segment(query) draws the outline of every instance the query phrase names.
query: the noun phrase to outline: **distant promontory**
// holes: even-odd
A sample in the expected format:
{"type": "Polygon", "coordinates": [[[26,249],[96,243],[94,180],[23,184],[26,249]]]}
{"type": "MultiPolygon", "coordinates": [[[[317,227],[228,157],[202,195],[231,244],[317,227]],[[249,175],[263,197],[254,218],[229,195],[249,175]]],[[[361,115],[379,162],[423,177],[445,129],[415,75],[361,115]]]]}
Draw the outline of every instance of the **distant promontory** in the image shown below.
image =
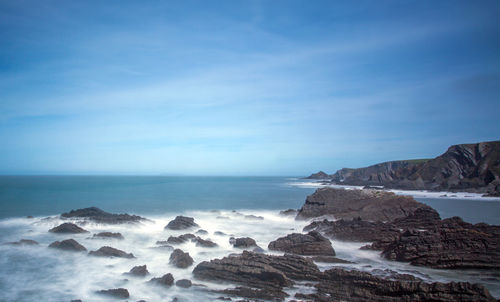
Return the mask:
{"type": "Polygon", "coordinates": [[[335,184],[369,186],[383,186],[384,188],[414,190],[455,191],[462,191],[486,194],[490,196],[500,196],[500,141],[491,141],[472,144],[461,144],[452,146],[443,154],[433,159],[400,160],[381,163],[367,167],[354,169],[348,168],[343,168],[330,175],[322,171],[311,175],[306,179],[323,179],[335,184]]]}

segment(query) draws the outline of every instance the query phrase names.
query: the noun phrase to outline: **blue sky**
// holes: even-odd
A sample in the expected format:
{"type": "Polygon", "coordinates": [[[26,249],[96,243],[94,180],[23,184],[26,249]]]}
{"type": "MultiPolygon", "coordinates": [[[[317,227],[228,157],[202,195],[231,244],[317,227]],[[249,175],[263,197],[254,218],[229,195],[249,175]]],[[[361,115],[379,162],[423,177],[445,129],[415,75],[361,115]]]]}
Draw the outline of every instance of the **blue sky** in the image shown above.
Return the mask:
{"type": "Polygon", "coordinates": [[[202,175],[306,175],[321,169],[330,172],[343,167],[359,167],[387,160],[434,157],[444,152],[449,145],[500,139],[500,1],[494,1],[160,1],[0,1],[0,174],[147,174],[202,175]]]}

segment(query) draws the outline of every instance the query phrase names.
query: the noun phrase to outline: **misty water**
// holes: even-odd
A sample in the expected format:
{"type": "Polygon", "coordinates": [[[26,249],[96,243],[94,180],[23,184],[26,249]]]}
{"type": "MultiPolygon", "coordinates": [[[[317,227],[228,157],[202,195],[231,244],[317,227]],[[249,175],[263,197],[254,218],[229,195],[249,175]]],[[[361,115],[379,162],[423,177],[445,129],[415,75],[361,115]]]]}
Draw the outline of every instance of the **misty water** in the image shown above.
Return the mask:
{"type": "MultiPolygon", "coordinates": [[[[127,288],[131,296],[129,301],[169,301],[176,297],[181,301],[215,300],[221,294],[213,294],[207,289],[221,289],[229,286],[194,280],[190,271],[200,262],[241,252],[229,244],[229,236],[250,236],[268,253],[277,254],[266,250],[269,242],[292,232],[300,232],[308,221],[296,221],[291,217],[279,216],[278,211],[290,208],[299,208],[315,188],[300,185],[301,179],[281,177],[169,177],[53,176],[17,177],[0,177],[0,244],[29,238],[38,241],[39,246],[22,246],[0,245],[0,301],[69,301],[76,298],[85,301],[103,301],[108,298],[94,294],[97,290],[122,287],[127,288]],[[71,235],[52,234],[47,231],[62,222],[56,215],[74,209],[95,206],[110,212],[139,214],[152,221],[137,225],[108,225],[88,223],[83,227],[91,233],[71,235]],[[197,247],[194,243],[188,242],[177,246],[194,257],[194,265],[187,269],[178,269],[168,264],[171,251],[157,248],[156,241],[198,230],[182,231],[164,230],[164,226],[179,214],[190,216],[209,234],[199,236],[219,244],[216,248],[197,247]],[[89,257],[86,252],[78,253],[65,252],[47,248],[52,241],[74,238],[90,251],[108,245],[134,254],[136,258],[130,259],[89,257]],[[148,284],[148,280],[171,272],[175,280],[190,279],[198,285],[185,289],[174,286],[168,289],[148,284]],[[147,264],[150,275],[143,279],[122,274],[135,266],[147,264]],[[120,232],[125,240],[91,239],[92,234],[103,231],[120,232]],[[263,216],[263,220],[243,218],[249,214],[263,216]],[[214,235],[218,231],[226,235],[214,235]],[[25,218],[30,214],[35,218],[25,218]]],[[[500,285],[495,272],[481,271],[452,271],[428,269],[384,260],[374,251],[358,250],[362,243],[331,241],[339,257],[357,263],[343,266],[372,272],[386,268],[415,275],[427,281],[469,281],[486,285],[495,297],[500,297],[500,285]]],[[[443,217],[460,216],[467,221],[500,224],[500,202],[496,200],[418,197],[417,199],[434,207],[443,217]]],[[[299,287],[287,290],[292,300],[295,291],[311,290],[299,287]]],[[[332,264],[317,263],[321,269],[328,269],[332,264]]]]}

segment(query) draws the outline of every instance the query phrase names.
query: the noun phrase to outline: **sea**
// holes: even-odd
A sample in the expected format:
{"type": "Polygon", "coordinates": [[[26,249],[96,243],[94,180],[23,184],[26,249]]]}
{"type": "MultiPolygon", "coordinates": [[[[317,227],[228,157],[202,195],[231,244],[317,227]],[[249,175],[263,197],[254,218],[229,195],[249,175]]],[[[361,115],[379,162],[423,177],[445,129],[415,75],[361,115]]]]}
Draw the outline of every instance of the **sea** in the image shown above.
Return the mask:
{"type": "MultiPolygon", "coordinates": [[[[84,301],[116,301],[96,293],[100,289],[127,288],[130,293],[129,301],[216,301],[221,295],[212,291],[232,286],[194,280],[191,271],[200,262],[240,252],[230,245],[229,237],[251,237],[269,254],[281,254],[266,250],[269,242],[293,232],[301,232],[307,221],[300,221],[278,214],[281,210],[301,208],[307,196],[323,184],[294,177],[191,177],[169,176],[0,176],[0,301],[69,301],[77,299],[84,301]],[[186,232],[165,230],[164,226],[177,215],[191,216],[208,234],[199,236],[218,243],[217,248],[202,248],[190,242],[177,246],[194,257],[194,265],[186,270],[169,265],[170,250],[158,248],[157,242],[186,232]],[[58,215],[72,210],[91,206],[98,207],[108,212],[140,215],[150,220],[140,225],[105,225],[87,222],[83,227],[91,233],[67,235],[48,233],[49,229],[63,222],[58,215]],[[135,254],[135,259],[89,257],[85,252],[73,253],[46,248],[50,243],[70,238],[76,240],[90,251],[107,245],[135,254]],[[196,285],[188,289],[173,286],[169,288],[157,287],[147,282],[150,278],[159,277],[171,272],[175,279],[191,279],[196,285]],[[125,240],[93,239],[91,234],[104,231],[121,232],[125,240]],[[149,274],[146,278],[138,278],[124,274],[134,266],[146,264],[149,274]],[[5,244],[21,239],[37,240],[39,246],[20,246],[5,244]],[[244,215],[261,216],[256,219],[244,215]]],[[[334,264],[318,263],[321,271],[336,266],[382,274],[388,270],[412,274],[429,282],[467,281],[484,284],[496,298],[500,298],[500,273],[493,271],[457,270],[438,270],[412,266],[406,263],[388,261],[381,258],[378,252],[358,249],[365,244],[332,240],[332,244],[339,258],[350,260],[354,264],[334,264]]],[[[500,198],[483,198],[476,194],[440,192],[408,192],[398,191],[397,194],[413,195],[417,200],[435,208],[443,218],[458,216],[471,223],[500,224],[500,198]]],[[[305,285],[299,284],[287,290],[291,301],[295,292],[313,290],[305,285]]]]}

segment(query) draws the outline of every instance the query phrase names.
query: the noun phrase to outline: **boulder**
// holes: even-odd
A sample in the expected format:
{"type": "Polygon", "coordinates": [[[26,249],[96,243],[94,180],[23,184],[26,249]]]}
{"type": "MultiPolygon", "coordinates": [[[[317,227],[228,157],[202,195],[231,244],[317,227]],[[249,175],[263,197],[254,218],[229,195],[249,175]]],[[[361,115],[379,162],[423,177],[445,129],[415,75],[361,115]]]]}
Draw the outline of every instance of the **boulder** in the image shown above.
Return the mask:
{"type": "Polygon", "coordinates": [[[287,209],[289,210],[284,210],[279,212],[280,215],[285,216],[296,216],[298,212],[298,210],[294,209],[287,209]]]}
{"type": "Polygon", "coordinates": [[[196,246],[200,247],[204,247],[209,248],[217,247],[218,245],[210,240],[205,240],[199,237],[198,236],[195,240],[196,242],[196,246]]]}
{"type": "Polygon", "coordinates": [[[125,274],[141,277],[143,277],[149,274],[148,270],[146,265],[141,265],[143,266],[137,266],[133,267],[128,273],[125,274]]]}
{"type": "Polygon", "coordinates": [[[196,230],[196,234],[203,235],[207,235],[208,233],[206,230],[200,229],[197,231],[196,230]]]}
{"type": "Polygon", "coordinates": [[[316,231],[312,231],[307,234],[294,233],[278,239],[269,243],[268,248],[270,250],[282,251],[285,252],[295,254],[311,256],[335,256],[335,252],[329,240],[316,231]]]}
{"type": "Polygon", "coordinates": [[[107,246],[104,246],[98,249],[99,250],[89,252],[89,255],[103,257],[109,257],[128,258],[135,258],[133,254],[131,253],[127,253],[121,250],[107,246]]]}
{"type": "Polygon", "coordinates": [[[87,251],[87,249],[76,241],[77,240],[72,239],[69,239],[61,241],[56,241],[50,244],[49,247],[67,251],[77,251],[75,252],[83,251],[87,251]]]}
{"type": "Polygon", "coordinates": [[[96,207],[90,207],[86,208],[69,211],[71,212],[61,214],[61,218],[72,218],[76,219],[80,218],[84,220],[90,220],[98,223],[113,224],[133,223],[137,223],[142,221],[146,221],[148,220],[140,216],[125,214],[113,214],[102,210],[96,207]]]}
{"type": "Polygon", "coordinates": [[[190,280],[186,279],[183,279],[176,281],[176,283],[175,283],[177,287],[188,288],[192,286],[192,282],[190,280]]]}
{"type": "Polygon", "coordinates": [[[49,230],[49,232],[55,233],[72,234],[84,233],[88,233],[88,231],[87,231],[82,228],[81,228],[75,224],[71,223],[64,223],[60,225],[49,230]]]}
{"type": "Polygon", "coordinates": [[[167,239],[166,243],[171,244],[181,244],[191,240],[191,241],[197,238],[198,237],[192,234],[182,234],[184,235],[176,236],[171,236],[167,239]]]}
{"type": "Polygon", "coordinates": [[[169,287],[173,285],[174,279],[171,273],[168,273],[158,278],[153,278],[148,282],[152,283],[166,287],[169,287]]]}
{"type": "Polygon", "coordinates": [[[232,236],[230,239],[230,242],[234,247],[239,248],[244,248],[257,247],[256,241],[253,239],[249,237],[233,238],[232,236]]]}
{"type": "Polygon", "coordinates": [[[128,290],[124,288],[117,288],[115,289],[102,290],[96,292],[99,294],[116,298],[121,299],[125,299],[130,297],[128,290]]]}
{"type": "Polygon", "coordinates": [[[179,268],[186,268],[192,265],[193,264],[193,260],[189,254],[189,253],[183,251],[179,249],[175,249],[170,256],[169,263],[179,268]]]}
{"type": "Polygon", "coordinates": [[[182,216],[177,216],[174,220],[170,221],[165,227],[165,229],[178,230],[182,230],[196,227],[200,227],[194,222],[194,218],[182,216]]]}
{"type": "Polygon", "coordinates": [[[123,240],[124,238],[121,233],[105,232],[101,232],[96,234],[95,235],[94,233],[93,238],[97,238],[108,239],[106,238],[118,239],[123,240]]]}

